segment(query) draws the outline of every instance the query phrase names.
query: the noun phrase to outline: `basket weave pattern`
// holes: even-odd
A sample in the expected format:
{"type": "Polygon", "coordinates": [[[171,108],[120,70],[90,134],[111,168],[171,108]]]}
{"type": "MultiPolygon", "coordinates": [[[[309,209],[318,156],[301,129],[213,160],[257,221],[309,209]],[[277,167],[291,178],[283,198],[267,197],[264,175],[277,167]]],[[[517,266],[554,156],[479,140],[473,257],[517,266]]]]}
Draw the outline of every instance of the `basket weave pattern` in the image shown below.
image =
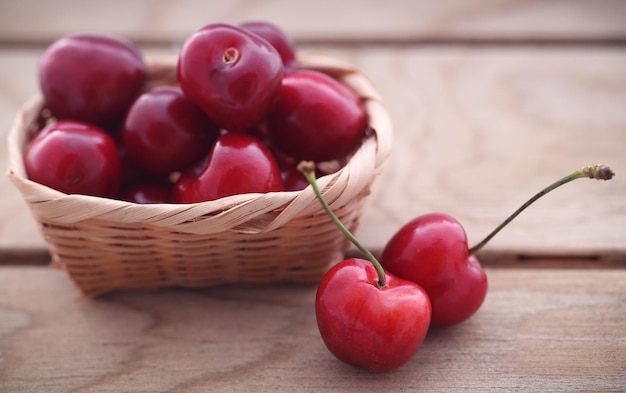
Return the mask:
{"type": "MultiPolygon", "coordinates": [[[[23,151],[36,129],[44,106],[42,98],[38,95],[27,102],[18,113],[9,136],[9,177],[21,193],[40,229],[52,256],[52,266],[63,269],[86,297],[122,289],[154,289],[166,287],[202,287],[226,284],[261,284],[317,282],[331,264],[340,261],[349,244],[325,214],[310,187],[302,191],[236,195],[214,201],[191,204],[170,204],[140,205],[118,200],[80,195],[67,195],[27,179],[23,162],[23,151]]],[[[318,182],[331,207],[346,226],[353,231],[357,228],[372,182],[391,149],[392,129],[389,118],[379,96],[362,73],[349,65],[323,56],[310,55],[299,58],[301,66],[325,72],[353,89],[365,103],[372,133],[344,167],[335,173],[321,177],[318,182]]],[[[150,63],[150,84],[170,83],[174,81],[174,61],[150,63]]]]}

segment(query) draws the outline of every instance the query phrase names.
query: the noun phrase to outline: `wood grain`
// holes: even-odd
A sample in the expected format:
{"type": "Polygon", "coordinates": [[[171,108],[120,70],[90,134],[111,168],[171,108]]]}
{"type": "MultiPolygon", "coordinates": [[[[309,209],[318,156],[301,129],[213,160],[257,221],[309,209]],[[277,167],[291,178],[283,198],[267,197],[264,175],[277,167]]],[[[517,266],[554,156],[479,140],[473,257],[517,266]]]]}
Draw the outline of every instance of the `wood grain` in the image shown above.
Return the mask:
{"type": "Polygon", "coordinates": [[[379,241],[413,216],[431,211],[441,211],[452,215],[465,225],[471,244],[478,241],[533,194],[551,182],[584,165],[600,162],[612,165],[617,173],[616,178],[606,183],[584,180],[570,184],[539,201],[490,242],[489,248],[495,250],[551,252],[565,248],[573,252],[588,250],[623,250],[626,243],[626,180],[620,173],[626,166],[623,153],[626,146],[626,54],[621,50],[552,49],[487,47],[463,50],[446,49],[402,50],[390,49],[354,53],[351,59],[371,76],[388,106],[395,124],[394,154],[380,178],[361,235],[368,244],[382,245],[379,241]]]}
{"type": "Polygon", "coordinates": [[[483,392],[519,391],[526,392],[622,391],[626,386],[626,271],[488,269],[491,289],[480,312],[465,323],[450,329],[431,332],[417,355],[405,366],[391,374],[373,375],[340,363],[324,347],[316,327],[313,309],[315,286],[260,288],[227,288],[191,291],[171,290],[154,293],[121,293],[94,300],[77,300],[78,293],[62,273],[41,267],[5,267],[0,268],[0,389],[4,393],[30,392],[214,392],[232,391],[245,392],[337,392],[416,391],[439,392],[455,390],[483,392]]]}
{"type": "MultiPolygon", "coordinates": [[[[549,48],[492,46],[468,48],[382,48],[348,49],[329,46],[306,46],[303,50],[326,53],[354,63],[367,74],[383,97],[393,119],[395,132],[394,151],[378,180],[357,235],[372,249],[380,250],[393,232],[412,217],[431,211],[440,211],[453,215],[464,225],[471,243],[477,242],[529,197],[552,181],[584,165],[603,162],[612,166],[618,175],[609,182],[579,180],[540,200],[491,241],[487,250],[517,256],[538,254],[569,258],[584,255],[610,255],[623,261],[626,254],[626,178],[623,174],[626,169],[626,78],[626,51],[609,48],[549,48]]],[[[0,67],[8,72],[0,74],[0,160],[6,163],[5,135],[19,106],[36,90],[35,68],[39,50],[0,50],[0,67]]],[[[0,197],[4,202],[0,213],[0,249],[44,249],[44,244],[25,205],[13,186],[4,175],[0,180],[0,197]]],[[[148,56],[159,56],[176,53],[175,49],[147,50],[148,56]]]]}
{"type": "Polygon", "coordinates": [[[405,366],[391,374],[373,375],[340,363],[323,346],[313,314],[315,286],[229,287],[194,290],[173,289],[156,292],[122,292],[85,300],[63,272],[42,267],[49,260],[44,243],[23,201],[5,175],[0,180],[0,393],[35,392],[384,392],[503,392],[626,392],[626,133],[626,1],[616,0],[522,0],[366,1],[242,0],[226,2],[191,0],[78,1],[19,0],[0,3],[0,162],[7,163],[6,135],[21,104],[37,91],[36,61],[47,44],[67,33],[83,31],[109,32],[122,35],[140,44],[148,57],[176,55],[181,41],[204,23],[264,19],[278,24],[297,40],[300,50],[326,53],[355,64],[367,74],[384,99],[395,126],[394,152],[377,181],[357,235],[376,253],[398,227],[418,214],[433,211],[449,212],[465,226],[471,244],[479,240],[531,195],[552,181],[584,165],[603,162],[612,166],[618,176],[606,184],[582,179],[540,200],[495,238],[479,256],[487,269],[491,289],[480,312],[462,325],[430,333],[417,355],[405,366]]]}
{"type": "Polygon", "coordinates": [[[76,0],[22,0],[0,2],[0,42],[15,44],[47,43],[65,34],[80,31],[110,31],[140,42],[179,42],[196,29],[210,22],[236,23],[252,19],[269,20],[281,26],[299,42],[325,41],[330,42],[394,42],[505,41],[532,41],[585,42],[597,40],[608,42],[623,42],[626,38],[626,3],[619,0],[573,1],[482,0],[469,2],[464,0],[426,1],[387,0],[383,5],[377,1],[346,0],[339,4],[331,0],[305,1],[282,0],[274,1],[245,0],[224,2],[193,0],[180,1],[174,0],[110,0],[106,2],[96,2],[76,0]]]}

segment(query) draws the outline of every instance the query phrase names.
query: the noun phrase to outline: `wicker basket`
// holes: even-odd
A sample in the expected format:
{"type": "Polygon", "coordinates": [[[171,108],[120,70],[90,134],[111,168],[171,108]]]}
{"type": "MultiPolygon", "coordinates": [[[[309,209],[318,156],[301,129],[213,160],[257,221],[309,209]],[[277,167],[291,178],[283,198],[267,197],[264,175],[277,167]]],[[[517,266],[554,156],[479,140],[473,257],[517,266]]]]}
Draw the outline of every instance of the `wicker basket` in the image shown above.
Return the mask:
{"type": "MultiPolygon", "coordinates": [[[[93,296],[120,289],[153,289],[167,287],[202,287],[226,284],[316,283],[327,270],[330,264],[340,261],[349,244],[322,210],[310,186],[303,191],[237,195],[214,201],[191,204],[168,204],[140,205],[117,200],[81,195],[68,195],[28,180],[25,174],[22,154],[28,141],[40,127],[43,99],[38,95],[27,102],[18,113],[9,136],[9,177],[21,193],[38,225],[52,256],[51,266],[65,270],[71,279],[85,296],[93,296]]],[[[334,211],[351,230],[356,229],[372,183],[383,162],[390,153],[392,137],[391,122],[379,96],[362,73],[349,65],[323,56],[309,55],[299,57],[301,67],[316,69],[334,77],[357,92],[365,103],[372,133],[345,166],[337,172],[319,178],[319,185],[334,211]]],[[[174,81],[175,62],[152,62],[150,66],[150,84],[169,83],[174,81]]]]}

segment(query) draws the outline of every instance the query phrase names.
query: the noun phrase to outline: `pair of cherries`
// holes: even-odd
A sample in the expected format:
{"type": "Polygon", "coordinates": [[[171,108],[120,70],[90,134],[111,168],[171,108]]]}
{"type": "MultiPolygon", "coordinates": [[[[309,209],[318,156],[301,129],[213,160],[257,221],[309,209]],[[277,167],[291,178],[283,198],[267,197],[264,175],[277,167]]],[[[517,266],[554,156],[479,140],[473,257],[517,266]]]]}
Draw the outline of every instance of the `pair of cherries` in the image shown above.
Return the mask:
{"type": "Polygon", "coordinates": [[[298,167],[305,175],[326,212],[344,234],[364,253],[368,260],[355,258],[345,260],[332,267],[321,280],[316,296],[316,315],[319,331],[326,346],[337,358],[349,364],[361,367],[373,372],[386,372],[400,367],[413,357],[425,338],[430,327],[443,328],[461,323],[478,311],[487,294],[487,277],[475,255],[491,238],[533,202],[552,190],[573,180],[584,177],[601,180],[609,180],[615,175],[609,167],[602,165],[587,166],[553,183],[535,195],[508,218],[482,241],[472,248],[468,248],[466,233],[458,221],[445,214],[427,214],[410,221],[394,234],[384,248],[379,262],[342,224],[325,201],[315,181],[313,162],[304,162],[298,167]]]}

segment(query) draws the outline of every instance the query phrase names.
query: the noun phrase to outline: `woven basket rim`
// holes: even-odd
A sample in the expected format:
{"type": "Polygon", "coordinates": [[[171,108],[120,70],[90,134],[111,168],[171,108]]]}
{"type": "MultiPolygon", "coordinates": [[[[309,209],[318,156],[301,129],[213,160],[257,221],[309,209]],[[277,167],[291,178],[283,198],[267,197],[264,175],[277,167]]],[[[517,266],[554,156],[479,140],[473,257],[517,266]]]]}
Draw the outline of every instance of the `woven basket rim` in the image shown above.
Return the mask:
{"type": "MultiPolygon", "coordinates": [[[[7,138],[9,158],[8,176],[28,204],[34,216],[66,224],[95,218],[116,222],[175,227],[182,232],[203,233],[237,227],[254,217],[274,211],[278,213],[274,220],[262,228],[254,229],[264,233],[278,227],[288,220],[316,213],[320,208],[310,185],[302,191],[289,191],[243,194],[225,197],[217,200],[188,204],[140,204],[109,198],[75,194],[66,194],[27,179],[23,159],[23,153],[31,126],[36,120],[44,106],[42,94],[36,94],[23,104],[19,110],[7,138]],[[207,229],[207,221],[211,221],[213,229],[207,229]]],[[[369,119],[371,133],[343,168],[334,173],[321,177],[318,182],[330,204],[344,204],[369,185],[390,153],[392,141],[392,124],[386,109],[379,95],[365,75],[352,65],[328,56],[316,54],[300,54],[297,59],[301,67],[320,71],[331,75],[352,89],[363,100],[369,119]]],[[[163,62],[156,61],[148,64],[153,69],[163,68],[163,62]]],[[[164,61],[166,67],[172,67],[171,59],[164,61]]]]}

